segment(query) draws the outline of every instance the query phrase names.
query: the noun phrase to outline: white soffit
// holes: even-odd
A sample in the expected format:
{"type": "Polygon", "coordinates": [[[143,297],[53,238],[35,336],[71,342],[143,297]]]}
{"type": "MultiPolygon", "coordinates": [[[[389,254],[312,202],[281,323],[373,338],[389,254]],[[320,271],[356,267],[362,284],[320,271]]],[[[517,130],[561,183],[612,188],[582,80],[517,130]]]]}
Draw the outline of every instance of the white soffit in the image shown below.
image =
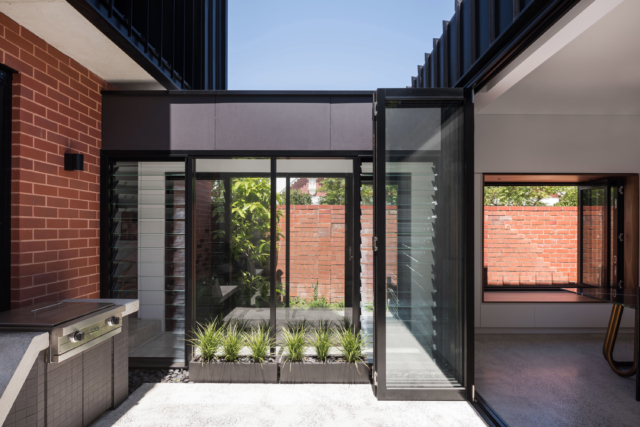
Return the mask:
{"type": "Polygon", "coordinates": [[[640,49],[640,27],[637,23],[640,16],[640,0],[582,0],[475,96],[475,111],[480,114],[564,114],[587,115],[640,115],[640,57],[637,53],[640,49]]]}
{"type": "Polygon", "coordinates": [[[41,38],[48,43],[78,62],[103,79],[120,89],[157,90],[166,90],[158,82],[105,35],[93,25],[65,0],[0,0],[0,11],[41,38]]]}

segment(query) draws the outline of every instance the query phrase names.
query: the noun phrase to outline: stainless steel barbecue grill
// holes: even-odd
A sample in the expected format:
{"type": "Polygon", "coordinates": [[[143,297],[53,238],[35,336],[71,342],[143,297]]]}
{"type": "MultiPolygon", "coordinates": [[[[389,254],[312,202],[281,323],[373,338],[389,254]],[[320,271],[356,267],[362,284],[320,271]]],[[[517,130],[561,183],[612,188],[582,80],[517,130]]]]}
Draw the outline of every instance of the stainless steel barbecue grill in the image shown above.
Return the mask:
{"type": "Polygon", "coordinates": [[[105,341],[121,332],[122,328],[122,314],[125,310],[124,306],[111,303],[104,303],[76,301],[72,302],[44,303],[0,313],[0,330],[33,331],[49,332],[50,340],[50,345],[47,357],[48,363],[58,363],[64,361],[105,341]]]}

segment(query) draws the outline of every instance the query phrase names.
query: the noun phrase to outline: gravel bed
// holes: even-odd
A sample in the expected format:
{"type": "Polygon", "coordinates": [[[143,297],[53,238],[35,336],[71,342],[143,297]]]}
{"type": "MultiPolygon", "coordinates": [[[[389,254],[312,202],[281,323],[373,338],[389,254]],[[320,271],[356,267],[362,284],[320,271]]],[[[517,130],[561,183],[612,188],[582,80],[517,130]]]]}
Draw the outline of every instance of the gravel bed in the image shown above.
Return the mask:
{"type": "Polygon", "coordinates": [[[145,383],[194,383],[189,380],[189,373],[188,369],[179,368],[171,369],[132,369],[129,370],[129,395],[145,383]]]}

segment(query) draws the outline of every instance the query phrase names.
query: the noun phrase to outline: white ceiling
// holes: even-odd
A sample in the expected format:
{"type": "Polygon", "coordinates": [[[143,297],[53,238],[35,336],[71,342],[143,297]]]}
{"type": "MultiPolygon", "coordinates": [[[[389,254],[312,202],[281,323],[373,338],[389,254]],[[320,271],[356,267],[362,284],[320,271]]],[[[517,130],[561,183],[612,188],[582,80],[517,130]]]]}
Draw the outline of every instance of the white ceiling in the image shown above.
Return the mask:
{"type": "Polygon", "coordinates": [[[158,82],[77,11],[66,0],[0,0],[0,11],[50,44],[119,89],[165,90],[158,82]]]}
{"type": "Polygon", "coordinates": [[[478,114],[562,114],[585,115],[640,115],[640,0],[625,0],[596,21],[556,53],[496,98],[488,97],[482,102],[483,93],[476,94],[476,100],[481,99],[478,114]]]}

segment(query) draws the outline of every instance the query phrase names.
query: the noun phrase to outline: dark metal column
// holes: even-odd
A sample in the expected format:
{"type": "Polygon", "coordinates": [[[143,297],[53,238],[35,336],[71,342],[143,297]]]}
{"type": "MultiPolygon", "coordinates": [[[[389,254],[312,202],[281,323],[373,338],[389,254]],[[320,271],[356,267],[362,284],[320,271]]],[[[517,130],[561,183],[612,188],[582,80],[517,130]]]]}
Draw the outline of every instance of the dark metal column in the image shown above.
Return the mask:
{"type": "Polygon", "coordinates": [[[289,308],[290,302],[290,237],[290,177],[291,176],[287,175],[286,180],[286,255],[285,276],[286,282],[285,303],[285,307],[289,308]]]}
{"type": "MultiPolygon", "coordinates": [[[[195,264],[194,247],[195,195],[195,159],[189,155],[185,160],[185,246],[185,335],[188,339],[195,325],[195,264]]],[[[192,357],[193,347],[187,338],[185,341],[185,363],[188,363],[192,357]]]]}
{"type": "Polygon", "coordinates": [[[271,188],[270,213],[270,293],[269,297],[270,307],[270,318],[271,334],[275,339],[276,327],[276,277],[277,255],[277,210],[276,165],[277,161],[275,157],[271,157],[271,168],[270,172],[271,188]]]}

